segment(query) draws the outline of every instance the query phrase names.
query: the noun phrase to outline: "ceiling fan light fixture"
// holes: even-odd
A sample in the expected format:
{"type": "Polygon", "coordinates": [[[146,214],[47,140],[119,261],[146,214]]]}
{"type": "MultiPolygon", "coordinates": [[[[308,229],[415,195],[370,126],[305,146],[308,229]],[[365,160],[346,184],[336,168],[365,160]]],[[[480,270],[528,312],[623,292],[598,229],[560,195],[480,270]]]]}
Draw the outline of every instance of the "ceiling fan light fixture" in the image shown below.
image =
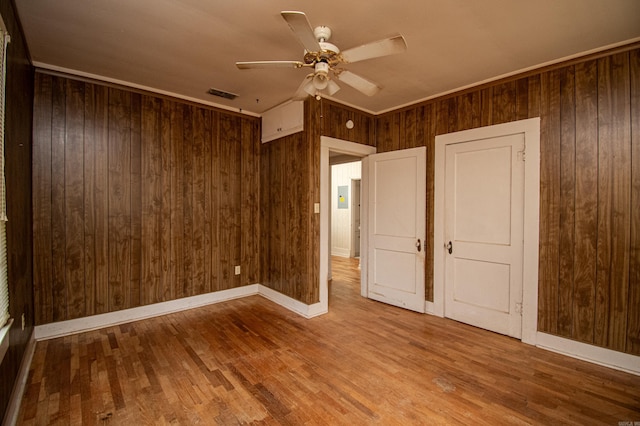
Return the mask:
{"type": "Polygon", "coordinates": [[[313,83],[313,80],[309,80],[304,86],[304,88],[303,88],[306,93],[312,96],[315,96],[317,91],[313,83]]]}
{"type": "Polygon", "coordinates": [[[318,90],[324,90],[328,86],[329,80],[328,75],[329,69],[329,65],[325,62],[318,62],[315,66],[315,72],[312,81],[314,87],[318,90]]]}

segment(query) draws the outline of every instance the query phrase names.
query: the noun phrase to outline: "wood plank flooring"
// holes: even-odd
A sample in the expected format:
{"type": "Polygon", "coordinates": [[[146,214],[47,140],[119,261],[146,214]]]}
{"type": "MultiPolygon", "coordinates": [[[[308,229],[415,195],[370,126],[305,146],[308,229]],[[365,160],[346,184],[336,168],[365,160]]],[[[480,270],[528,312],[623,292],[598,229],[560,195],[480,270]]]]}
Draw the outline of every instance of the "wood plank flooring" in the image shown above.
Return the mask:
{"type": "Polygon", "coordinates": [[[308,321],[261,297],[255,296],[72,336],[38,342],[20,412],[19,425],[73,425],[252,424],[275,425],[379,424],[390,425],[425,424],[614,424],[624,421],[640,421],[640,378],[525,345],[516,340],[445,319],[414,313],[359,297],[359,275],[352,270],[356,260],[335,258],[333,268],[334,279],[330,286],[330,313],[308,321]]]}

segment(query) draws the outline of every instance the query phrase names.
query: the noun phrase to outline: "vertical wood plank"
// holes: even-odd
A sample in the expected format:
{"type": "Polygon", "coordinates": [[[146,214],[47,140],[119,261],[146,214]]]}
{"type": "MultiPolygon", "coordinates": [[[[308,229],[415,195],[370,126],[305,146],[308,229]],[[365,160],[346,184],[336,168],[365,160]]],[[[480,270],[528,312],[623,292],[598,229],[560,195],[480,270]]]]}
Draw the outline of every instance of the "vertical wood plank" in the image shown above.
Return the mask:
{"type": "Polygon", "coordinates": [[[115,311],[129,307],[130,259],[131,221],[130,214],[130,164],[131,94],[122,90],[111,88],[109,92],[109,120],[108,173],[109,237],[108,251],[109,273],[109,304],[108,311],[115,311]]]}
{"type": "Polygon", "coordinates": [[[446,100],[445,102],[449,111],[448,116],[447,133],[455,132],[459,130],[458,127],[458,100],[455,96],[446,100]]]}
{"type": "MultiPolygon", "coordinates": [[[[213,110],[212,115],[211,141],[210,178],[211,196],[210,200],[211,216],[211,251],[209,261],[211,265],[210,276],[211,283],[210,286],[213,291],[222,289],[220,275],[220,260],[221,252],[225,249],[221,246],[220,237],[222,230],[220,223],[220,201],[221,197],[220,184],[220,166],[221,162],[220,155],[221,148],[220,125],[220,117],[221,113],[213,110]]],[[[260,143],[260,136],[258,136],[258,143],[260,143]]]]}
{"type": "Polygon", "coordinates": [[[492,103],[492,124],[499,124],[514,121],[516,116],[516,112],[515,110],[517,102],[516,93],[516,81],[510,81],[501,84],[497,84],[494,88],[492,103]]]}
{"type": "Polygon", "coordinates": [[[493,113],[494,87],[490,86],[480,91],[481,112],[481,116],[480,120],[481,126],[487,126],[493,124],[493,113]]]}
{"type": "Polygon", "coordinates": [[[558,335],[572,338],[573,324],[574,274],[575,217],[576,155],[575,120],[575,80],[573,67],[567,67],[559,70],[560,90],[560,186],[559,224],[560,222],[558,300],[558,335]]]}
{"type": "Polygon", "coordinates": [[[403,145],[403,149],[407,149],[416,147],[417,141],[417,124],[418,126],[417,109],[415,108],[411,108],[406,110],[402,113],[402,119],[404,123],[403,127],[402,127],[404,135],[403,137],[404,141],[403,145]]]}
{"type": "Polygon", "coordinates": [[[131,179],[130,183],[131,205],[131,245],[130,266],[131,270],[130,299],[130,307],[139,306],[143,304],[141,299],[142,291],[142,201],[143,197],[142,192],[142,132],[141,125],[142,115],[141,95],[132,92],[131,99],[131,158],[130,173],[131,179]]]}
{"type": "Polygon", "coordinates": [[[286,213],[282,201],[285,194],[285,186],[283,174],[285,165],[283,160],[284,156],[283,142],[280,140],[270,147],[270,160],[271,184],[269,198],[271,212],[270,217],[271,222],[270,224],[271,234],[269,239],[271,260],[269,261],[271,282],[275,289],[279,291],[283,290],[283,281],[282,277],[284,270],[283,263],[285,256],[284,248],[285,240],[285,226],[284,221],[286,213]]]}
{"type": "Polygon", "coordinates": [[[96,314],[108,312],[109,306],[109,209],[108,204],[109,196],[108,183],[109,175],[108,163],[109,151],[108,147],[109,137],[109,89],[104,86],[95,85],[95,110],[92,142],[95,146],[95,178],[94,187],[95,225],[95,300],[90,301],[96,314]]]}
{"type": "Polygon", "coordinates": [[[142,139],[142,147],[141,151],[142,161],[142,239],[144,243],[141,250],[142,282],[141,303],[144,305],[159,302],[162,291],[161,285],[162,265],[162,248],[161,225],[162,192],[161,125],[161,101],[156,98],[145,95],[142,99],[142,113],[141,117],[142,139]]]}
{"type": "Polygon", "coordinates": [[[160,168],[159,172],[160,176],[160,208],[158,214],[159,222],[158,227],[158,231],[160,235],[160,284],[157,299],[161,301],[166,301],[175,299],[175,292],[171,280],[172,275],[171,254],[171,229],[173,225],[171,218],[171,202],[172,198],[171,175],[171,168],[172,164],[171,157],[171,131],[173,124],[171,120],[171,110],[174,102],[170,100],[162,100],[160,106],[160,159],[159,164],[160,168]]]}
{"type": "Polygon", "coordinates": [[[234,269],[236,265],[241,265],[241,171],[241,136],[242,126],[240,117],[234,116],[232,122],[232,137],[229,141],[230,151],[229,202],[229,210],[231,237],[231,241],[230,252],[232,253],[230,273],[231,273],[231,285],[233,288],[241,286],[241,275],[236,275],[234,269]]]}
{"type": "Polygon", "coordinates": [[[528,88],[528,103],[527,107],[528,113],[528,118],[541,117],[541,75],[539,74],[527,78],[528,88]]]}
{"type": "Polygon", "coordinates": [[[598,248],[598,267],[596,297],[596,330],[595,335],[597,343],[614,350],[624,350],[626,342],[626,328],[628,301],[629,269],[631,152],[630,133],[630,107],[629,56],[627,52],[600,59],[598,63],[599,181],[598,248]]]}
{"type": "Polygon", "coordinates": [[[96,267],[96,217],[95,192],[96,182],[96,144],[94,137],[96,125],[96,85],[85,83],[84,90],[83,107],[84,111],[83,136],[83,204],[84,266],[85,270],[84,279],[85,284],[83,300],[85,315],[95,315],[96,267]]]}
{"type": "Polygon", "coordinates": [[[435,136],[448,133],[449,131],[449,116],[450,112],[447,100],[443,100],[435,102],[435,116],[434,114],[435,122],[435,136]]]}
{"type": "Polygon", "coordinates": [[[183,167],[184,171],[183,188],[182,192],[184,213],[183,214],[183,233],[184,273],[182,285],[183,289],[182,293],[185,297],[194,295],[193,288],[194,264],[193,238],[194,232],[193,205],[193,128],[192,118],[194,106],[185,106],[184,111],[184,124],[183,167]]]}
{"type": "Polygon", "coordinates": [[[625,351],[632,354],[640,355],[640,309],[637,309],[640,305],[640,210],[637,206],[640,206],[640,48],[630,52],[630,79],[631,131],[631,162],[632,166],[631,185],[631,220],[630,253],[629,294],[628,314],[627,337],[625,351]]]}
{"type": "Polygon", "coordinates": [[[212,177],[213,173],[212,166],[213,147],[212,138],[212,131],[213,127],[212,118],[212,112],[205,109],[203,152],[204,200],[204,231],[203,235],[204,241],[204,291],[208,292],[212,291],[212,283],[213,259],[212,255],[215,236],[212,234],[215,227],[213,223],[213,210],[212,177]]]}
{"type": "Polygon", "coordinates": [[[307,290],[304,299],[308,305],[319,301],[320,230],[319,214],[315,214],[314,207],[314,203],[320,203],[320,161],[321,143],[318,131],[320,127],[316,117],[312,103],[305,104],[307,115],[307,122],[311,131],[306,135],[311,139],[307,139],[308,152],[307,156],[308,164],[308,173],[307,171],[309,192],[308,197],[304,200],[307,204],[301,207],[304,215],[306,213],[308,220],[308,250],[307,254],[308,258],[307,263],[309,266],[309,275],[305,286],[307,290]]]}
{"type": "Polygon", "coordinates": [[[480,99],[480,91],[473,91],[459,96],[457,101],[458,109],[457,120],[458,118],[457,127],[458,130],[465,130],[479,127],[481,123],[481,115],[480,110],[481,106],[480,99]]]}
{"type": "Polygon", "coordinates": [[[259,148],[256,143],[258,136],[255,125],[251,120],[242,119],[241,161],[240,169],[241,181],[241,230],[242,234],[241,241],[241,254],[242,286],[259,282],[259,264],[256,254],[260,252],[259,247],[260,238],[258,222],[260,217],[258,213],[260,188],[259,181],[259,170],[256,152],[259,148]]]}
{"type": "Polygon", "coordinates": [[[64,205],[65,195],[65,174],[64,153],[65,155],[66,89],[65,79],[53,77],[53,89],[52,130],[51,161],[52,178],[51,183],[51,215],[52,243],[51,247],[52,257],[52,273],[51,280],[53,292],[53,312],[52,321],[66,320],[68,303],[67,296],[67,290],[65,280],[65,267],[66,263],[65,250],[66,239],[65,226],[65,209],[64,205]]]}
{"type": "Polygon", "coordinates": [[[170,233],[171,237],[170,254],[172,285],[172,293],[175,298],[180,298],[185,296],[183,287],[184,279],[184,245],[183,236],[184,232],[183,221],[184,214],[183,199],[183,177],[184,173],[183,166],[183,146],[184,144],[182,131],[184,123],[183,116],[184,106],[176,102],[171,104],[171,178],[171,228],[170,233]]]}
{"type": "Polygon", "coordinates": [[[597,62],[591,61],[577,64],[575,69],[576,91],[576,164],[575,211],[575,238],[574,291],[573,302],[574,306],[573,337],[584,342],[593,343],[594,335],[596,268],[598,184],[597,95],[597,62]]]}
{"type": "Polygon", "coordinates": [[[433,302],[433,288],[434,284],[433,273],[434,241],[434,199],[435,195],[434,191],[435,185],[435,140],[437,120],[436,115],[437,110],[434,103],[430,103],[425,108],[425,121],[426,153],[426,173],[427,183],[426,188],[427,192],[426,197],[426,207],[427,211],[426,224],[426,236],[425,277],[425,299],[429,301],[433,302]]]}
{"type": "Polygon", "coordinates": [[[515,82],[516,86],[516,93],[515,116],[515,120],[521,120],[529,118],[529,113],[528,109],[529,103],[529,82],[527,77],[519,79],[515,82]]]}
{"type": "Polygon", "coordinates": [[[52,100],[52,76],[38,73],[35,77],[34,120],[34,131],[32,155],[33,159],[32,183],[33,187],[32,199],[33,207],[33,248],[34,252],[33,267],[35,319],[35,325],[50,323],[53,319],[53,298],[52,285],[53,268],[52,245],[52,145],[52,113],[53,109],[52,100]]]}
{"type": "Polygon", "coordinates": [[[551,71],[541,75],[541,97],[540,108],[541,118],[540,207],[540,225],[539,229],[540,239],[539,266],[539,301],[538,330],[554,334],[557,334],[559,259],[559,244],[560,172],[560,99],[559,77],[557,71],[551,71]]]}
{"type": "Polygon", "coordinates": [[[230,288],[234,285],[235,279],[234,270],[237,245],[235,238],[236,232],[233,214],[234,204],[234,197],[238,194],[234,194],[233,171],[236,165],[235,153],[238,142],[235,117],[225,114],[221,114],[220,119],[220,210],[219,220],[221,234],[220,237],[220,243],[221,247],[219,267],[222,288],[230,288]]]}
{"type": "Polygon", "coordinates": [[[193,143],[192,147],[193,165],[193,200],[192,204],[193,212],[193,224],[194,230],[192,243],[193,245],[193,288],[194,294],[203,294],[205,291],[205,249],[204,245],[205,213],[205,195],[204,172],[205,168],[204,149],[205,127],[204,110],[201,108],[194,107],[192,119],[193,127],[193,143]]]}
{"type": "Polygon", "coordinates": [[[84,84],[78,81],[69,80],[66,85],[65,126],[64,157],[64,212],[65,244],[65,281],[67,289],[67,318],[72,319],[85,316],[85,294],[84,221],[84,84]]]}

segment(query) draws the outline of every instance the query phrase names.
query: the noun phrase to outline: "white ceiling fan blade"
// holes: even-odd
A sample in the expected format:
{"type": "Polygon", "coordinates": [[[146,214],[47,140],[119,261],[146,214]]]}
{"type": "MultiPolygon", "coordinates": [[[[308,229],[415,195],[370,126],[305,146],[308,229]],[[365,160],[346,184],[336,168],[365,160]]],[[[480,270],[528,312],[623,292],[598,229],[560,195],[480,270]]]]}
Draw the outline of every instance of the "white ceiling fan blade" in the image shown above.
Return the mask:
{"type": "Polygon", "coordinates": [[[236,62],[237,68],[241,69],[245,69],[284,68],[299,68],[304,66],[304,63],[297,61],[254,61],[250,62],[236,62]]]}
{"type": "Polygon", "coordinates": [[[349,49],[341,53],[342,61],[345,63],[351,63],[368,59],[400,53],[406,51],[407,47],[405,39],[402,35],[398,35],[392,37],[349,49]]]}
{"type": "Polygon", "coordinates": [[[310,52],[318,52],[322,50],[314,34],[313,30],[306,16],[303,12],[293,11],[282,11],[281,15],[289,25],[291,29],[296,35],[304,48],[310,52]]]}
{"type": "Polygon", "coordinates": [[[375,95],[381,88],[376,84],[364,78],[349,71],[346,70],[335,74],[338,79],[342,82],[369,96],[375,95]]]}

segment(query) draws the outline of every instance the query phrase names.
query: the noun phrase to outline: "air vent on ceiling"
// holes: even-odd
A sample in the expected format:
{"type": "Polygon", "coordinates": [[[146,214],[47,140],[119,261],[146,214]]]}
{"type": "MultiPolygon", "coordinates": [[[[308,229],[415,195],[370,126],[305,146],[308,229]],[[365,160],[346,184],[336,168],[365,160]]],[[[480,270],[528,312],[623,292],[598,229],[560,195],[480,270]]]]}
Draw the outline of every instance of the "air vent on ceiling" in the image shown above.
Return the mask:
{"type": "Polygon", "coordinates": [[[210,88],[207,92],[208,94],[216,96],[227,99],[232,100],[238,97],[238,95],[228,92],[213,88],[210,88]]]}

